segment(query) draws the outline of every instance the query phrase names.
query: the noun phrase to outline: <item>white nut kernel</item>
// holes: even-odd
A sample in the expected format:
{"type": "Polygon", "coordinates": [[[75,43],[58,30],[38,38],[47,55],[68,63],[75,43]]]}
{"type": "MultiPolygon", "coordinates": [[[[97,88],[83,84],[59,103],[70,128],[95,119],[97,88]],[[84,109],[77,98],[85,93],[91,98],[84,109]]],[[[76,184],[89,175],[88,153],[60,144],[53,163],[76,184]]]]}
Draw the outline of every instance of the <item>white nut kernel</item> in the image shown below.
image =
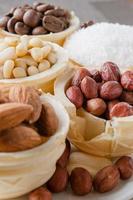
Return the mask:
{"type": "Polygon", "coordinates": [[[38,66],[38,64],[31,56],[27,55],[21,58],[28,66],[34,65],[32,66],[38,66]]]}
{"type": "Polygon", "coordinates": [[[42,48],[39,48],[35,47],[37,48],[32,48],[30,51],[32,58],[37,62],[41,62],[43,59],[43,53],[41,49],[42,48]]]}
{"type": "Polygon", "coordinates": [[[31,40],[30,38],[29,45],[30,48],[37,47],[41,48],[43,45],[43,43],[41,39],[37,38],[32,38],[31,40]]]}
{"type": "Polygon", "coordinates": [[[16,58],[16,51],[15,47],[9,47],[5,49],[1,52],[0,53],[0,65],[3,65],[6,60],[10,60],[11,58],[11,60],[16,58]]]}
{"type": "Polygon", "coordinates": [[[31,76],[39,73],[39,71],[36,66],[32,66],[28,67],[27,71],[29,76],[31,76]]]}
{"type": "Polygon", "coordinates": [[[46,58],[50,52],[51,52],[52,48],[49,44],[47,44],[42,48],[43,54],[43,58],[46,58]]]}
{"type": "Polygon", "coordinates": [[[27,69],[27,65],[25,61],[24,63],[24,60],[21,58],[17,58],[15,61],[15,66],[18,67],[24,67],[22,68],[27,69]]]}
{"type": "Polygon", "coordinates": [[[47,58],[51,64],[55,64],[57,61],[57,56],[55,52],[51,52],[48,56],[47,58]]]}
{"type": "Polygon", "coordinates": [[[42,72],[50,68],[50,62],[48,60],[44,60],[41,62],[40,63],[38,66],[39,72],[42,72]]]}
{"type": "Polygon", "coordinates": [[[25,56],[28,52],[28,46],[24,44],[26,43],[19,43],[16,47],[16,55],[19,57],[25,56]]]}
{"type": "Polygon", "coordinates": [[[1,43],[0,46],[0,52],[9,47],[6,43],[1,43]]]}
{"type": "Polygon", "coordinates": [[[27,76],[26,71],[24,68],[20,67],[16,67],[15,69],[14,67],[13,74],[15,78],[22,78],[27,76]]]}
{"type": "Polygon", "coordinates": [[[12,77],[12,74],[15,64],[13,60],[8,60],[4,63],[3,68],[3,74],[4,78],[9,79],[12,77]]]}
{"type": "Polygon", "coordinates": [[[7,45],[16,47],[19,41],[19,39],[15,37],[6,37],[4,40],[7,45]]]}

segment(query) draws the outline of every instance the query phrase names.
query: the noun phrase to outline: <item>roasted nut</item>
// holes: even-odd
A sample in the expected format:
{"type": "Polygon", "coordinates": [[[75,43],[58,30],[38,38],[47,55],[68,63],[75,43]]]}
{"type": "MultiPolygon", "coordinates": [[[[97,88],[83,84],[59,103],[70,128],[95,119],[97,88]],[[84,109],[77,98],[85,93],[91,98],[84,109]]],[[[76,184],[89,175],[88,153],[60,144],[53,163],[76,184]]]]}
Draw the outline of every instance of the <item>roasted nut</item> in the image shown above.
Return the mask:
{"type": "Polygon", "coordinates": [[[95,98],[87,101],[86,110],[90,113],[96,116],[100,116],[101,115],[105,112],[106,108],[106,103],[100,98],[95,98]]]}
{"type": "Polygon", "coordinates": [[[101,86],[100,93],[101,98],[105,99],[106,100],[113,100],[117,98],[119,98],[122,93],[122,88],[120,84],[116,81],[109,81],[105,83],[101,86]]]}
{"type": "Polygon", "coordinates": [[[94,179],[94,187],[96,191],[102,193],[110,191],[116,187],[119,182],[120,176],[120,174],[116,166],[108,166],[104,168],[99,171],[96,175],[94,179]]]}
{"type": "Polygon", "coordinates": [[[70,155],[71,148],[70,143],[67,139],[66,142],[66,147],[63,154],[62,155],[59,159],[58,158],[57,165],[58,165],[63,168],[67,167],[67,165],[70,155]]]}
{"type": "Polygon", "coordinates": [[[83,94],[84,94],[87,99],[89,99],[96,98],[98,95],[98,88],[97,84],[95,80],[88,76],[86,76],[81,82],[81,90],[83,94]]]}
{"type": "Polygon", "coordinates": [[[43,12],[46,12],[48,10],[54,9],[54,6],[49,4],[48,5],[46,4],[41,4],[43,5],[38,5],[36,8],[37,11],[45,13],[43,12]]]}
{"type": "Polygon", "coordinates": [[[14,33],[15,33],[15,24],[19,21],[15,18],[13,17],[9,19],[7,24],[7,28],[9,32],[14,33]]]}
{"type": "Polygon", "coordinates": [[[28,10],[27,9],[27,13],[26,11],[23,17],[23,20],[25,24],[33,28],[37,26],[39,24],[40,20],[40,18],[38,14],[35,10],[32,9],[28,10]]]}
{"type": "Polygon", "coordinates": [[[45,12],[45,15],[51,15],[57,17],[63,17],[67,15],[66,11],[65,10],[60,8],[55,8],[57,9],[52,9],[45,12]]]}
{"type": "Polygon", "coordinates": [[[101,68],[101,75],[103,80],[106,81],[119,81],[120,77],[120,71],[118,67],[115,63],[110,62],[106,62],[106,64],[105,62],[101,68]]]}
{"type": "Polygon", "coordinates": [[[118,160],[117,161],[115,164],[117,167],[120,173],[120,175],[121,179],[125,180],[130,178],[133,174],[133,159],[131,157],[127,156],[124,156],[122,157],[118,160]]]}
{"type": "Polygon", "coordinates": [[[122,74],[121,79],[121,84],[124,89],[129,91],[133,91],[133,71],[126,71],[126,72],[122,74]]]}
{"type": "Polygon", "coordinates": [[[89,172],[86,170],[82,168],[76,168],[71,172],[70,181],[71,187],[73,191],[76,195],[85,195],[91,192],[92,190],[92,178],[89,172]]]}
{"type": "Polygon", "coordinates": [[[125,91],[123,91],[121,97],[120,95],[120,100],[124,102],[126,102],[132,105],[133,105],[133,92],[125,91]]]}
{"type": "Polygon", "coordinates": [[[32,35],[41,35],[49,33],[48,32],[44,27],[40,26],[36,27],[32,30],[32,35]]]}
{"type": "Polygon", "coordinates": [[[27,36],[30,32],[30,27],[26,25],[22,22],[17,22],[15,25],[15,32],[20,35],[26,35],[27,33],[27,36]]]}
{"type": "Polygon", "coordinates": [[[115,100],[110,101],[107,103],[108,109],[109,113],[114,106],[115,105],[120,102],[119,100],[115,99],[115,100]]]}
{"type": "Polygon", "coordinates": [[[64,191],[66,188],[68,184],[68,173],[66,168],[61,168],[61,167],[57,165],[56,170],[54,174],[51,179],[47,182],[47,186],[50,191],[54,193],[58,193],[64,191]]]}
{"type": "Polygon", "coordinates": [[[7,26],[8,20],[9,22],[10,17],[6,16],[5,16],[1,18],[0,19],[0,27],[5,29],[7,26]]]}
{"type": "Polygon", "coordinates": [[[74,75],[72,79],[72,80],[71,84],[75,86],[80,86],[81,82],[85,76],[91,76],[90,72],[85,68],[81,68],[77,70],[74,75]]]}
{"type": "Polygon", "coordinates": [[[91,72],[90,70],[91,76],[96,82],[101,82],[102,80],[101,74],[99,70],[93,69],[95,70],[91,70],[91,72]]]}
{"type": "Polygon", "coordinates": [[[24,17],[25,10],[21,8],[17,8],[16,10],[15,8],[14,15],[14,16],[17,20],[22,21],[23,21],[23,15],[24,17]]]}
{"type": "Polygon", "coordinates": [[[81,91],[80,88],[79,88],[76,86],[73,86],[69,87],[66,91],[66,95],[71,102],[77,107],[75,108],[79,108],[82,107],[83,103],[83,96],[81,91]]]}
{"type": "Polygon", "coordinates": [[[60,32],[64,30],[65,26],[64,22],[59,19],[59,18],[49,15],[48,16],[44,16],[43,21],[43,27],[50,32],[51,32],[55,33],[60,32]]]}
{"type": "Polygon", "coordinates": [[[116,103],[118,104],[114,105],[110,112],[110,118],[117,117],[124,117],[133,115],[133,106],[132,106],[125,102],[119,102],[121,103],[116,103]]]}
{"type": "Polygon", "coordinates": [[[33,191],[29,194],[29,198],[27,199],[32,200],[52,200],[52,196],[51,192],[50,192],[45,188],[41,187],[33,191]]]}

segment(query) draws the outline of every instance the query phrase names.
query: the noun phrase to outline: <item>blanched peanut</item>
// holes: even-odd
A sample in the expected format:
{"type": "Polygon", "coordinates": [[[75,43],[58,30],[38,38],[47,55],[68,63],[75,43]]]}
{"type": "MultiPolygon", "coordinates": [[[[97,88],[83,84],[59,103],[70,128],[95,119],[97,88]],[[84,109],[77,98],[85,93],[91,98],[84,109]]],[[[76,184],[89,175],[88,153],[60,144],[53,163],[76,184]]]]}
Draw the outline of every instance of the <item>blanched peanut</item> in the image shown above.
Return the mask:
{"type": "Polygon", "coordinates": [[[6,60],[10,60],[11,58],[11,60],[16,58],[16,51],[15,47],[9,47],[5,49],[1,52],[0,53],[0,65],[3,65],[6,60]]]}
{"type": "Polygon", "coordinates": [[[41,62],[40,63],[38,66],[39,72],[42,72],[50,68],[50,62],[48,60],[44,60],[41,62]]]}
{"type": "Polygon", "coordinates": [[[8,79],[12,77],[12,72],[15,65],[14,61],[12,60],[8,60],[4,63],[3,70],[3,74],[4,78],[8,79]]]}
{"type": "Polygon", "coordinates": [[[25,61],[24,63],[24,60],[21,58],[19,58],[15,60],[15,66],[17,67],[21,67],[25,69],[27,69],[27,65],[25,61]]]}
{"type": "Polygon", "coordinates": [[[1,43],[0,46],[0,52],[9,47],[8,46],[8,45],[4,43],[1,43]]]}
{"type": "Polygon", "coordinates": [[[31,76],[39,73],[39,71],[36,66],[32,66],[28,67],[27,71],[29,76],[31,76]]]}
{"type": "Polygon", "coordinates": [[[38,65],[38,63],[34,61],[34,60],[31,56],[27,55],[21,58],[28,66],[33,66],[31,65],[36,66],[38,65]]]}
{"type": "Polygon", "coordinates": [[[15,78],[22,78],[27,76],[26,73],[25,69],[21,67],[16,67],[15,69],[14,67],[13,74],[15,78]]]}
{"type": "Polygon", "coordinates": [[[19,57],[25,56],[28,52],[28,47],[23,43],[19,43],[16,47],[16,55],[19,57]]]}
{"type": "Polygon", "coordinates": [[[30,39],[29,43],[29,47],[33,48],[34,47],[40,47],[40,49],[43,45],[43,43],[41,39],[37,38],[34,38],[30,39]]]}
{"type": "Polygon", "coordinates": [[[57,56],[55,52],[51,52],[51,54],[50,52],[47,58],[51,64],[55,64],[57,60],[57,56]]]}
{"type": "Polygon", "coordinates": [[[46,58],[50,52],[51,52],[52,48],[49,44],[47,44],[42,48],[43,54],[43,58],[46,58]]]}
{"type": "Polygon", "coordinates": [[[37,62],[41,62],[43,59],[43,50],[42,52],[41,48],[39,48],[35,47],[37,48],[32,48],[30,51],[32,58],[37,62]]]}
{"type": "Polygon", "coordinates": [[[4,40],[7,45],[16,47],[19,41],[19,39],[15,37],[6,37],[4,40]]]}

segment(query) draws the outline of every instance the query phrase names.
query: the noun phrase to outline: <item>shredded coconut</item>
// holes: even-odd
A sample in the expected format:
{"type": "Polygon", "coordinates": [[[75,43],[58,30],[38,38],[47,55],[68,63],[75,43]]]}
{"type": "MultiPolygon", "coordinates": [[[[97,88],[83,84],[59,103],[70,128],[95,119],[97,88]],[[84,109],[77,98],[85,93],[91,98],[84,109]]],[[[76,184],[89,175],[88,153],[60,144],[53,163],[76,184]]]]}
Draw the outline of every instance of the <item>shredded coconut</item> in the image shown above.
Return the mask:
{"type": "Polygon", "coordinates": [[[123,68],[127,68],[133,66],[133,28],[132,26],[116,24],[108,23],[97,23],[85,29],[83,29],[79,30],[72,35],[70,37],[67,41],[64,47],[66,48],[70,57],[71,58],[80,64],[86,66],[86,67],[99,68],[104,62],[109,61],[115,62],[119,67],[123,68]]]}

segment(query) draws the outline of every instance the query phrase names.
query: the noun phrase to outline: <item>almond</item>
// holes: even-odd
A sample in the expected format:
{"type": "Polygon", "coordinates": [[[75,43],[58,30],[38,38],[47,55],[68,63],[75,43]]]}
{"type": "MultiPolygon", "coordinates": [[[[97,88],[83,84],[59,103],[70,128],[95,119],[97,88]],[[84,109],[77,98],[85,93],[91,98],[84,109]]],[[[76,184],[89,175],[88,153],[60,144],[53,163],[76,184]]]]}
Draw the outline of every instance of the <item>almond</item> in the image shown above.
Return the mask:
{"type": "Polygon", "coordinates": [[[26,120],[28,120],[29,117],[33,111],[33,110],[32,106],[26,104],[18,103],[4,103],[6,104],[1,104],[0,107],[0,131],[11,128],[16,126],[22,122],[26,120]]]}
{"type": "Polygon", "coordinates": [[[35,89],[34,88],[22,85],[15,85],[10,88],[9,96],[9,100],[12,102],[16,102],[28,104],[32,106],[33,108],[33,113],[31,114],[30,121],[28,122],[32,123],[36,122],[39,118],[41,113],[42,105],[39,95],[38,91],[35,89]]]}
{"type": "Polygon", "coordinates": [[[42,142],[41,138],[37,132],[31,128],[27,127],[23,125],[20,125],[13,128],[6,130],[2,131],[0,137],[0,152],[13,152],[25,150],[30,149],[37,146],[41,144],[42,142]]]}

